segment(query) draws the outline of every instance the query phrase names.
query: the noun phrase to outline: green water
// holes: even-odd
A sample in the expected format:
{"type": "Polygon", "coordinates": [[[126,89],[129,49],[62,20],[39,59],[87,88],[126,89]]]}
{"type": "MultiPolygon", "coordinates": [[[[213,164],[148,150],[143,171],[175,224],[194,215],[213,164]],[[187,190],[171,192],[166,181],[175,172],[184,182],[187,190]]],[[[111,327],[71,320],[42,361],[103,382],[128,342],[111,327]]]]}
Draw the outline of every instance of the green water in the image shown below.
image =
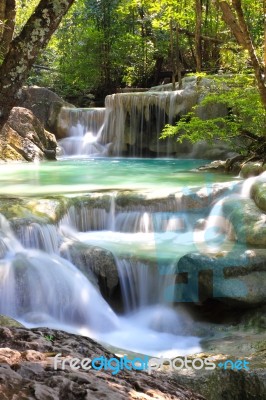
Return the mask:
{"type": "Polygon", "coordinates": [[[196,168],[207,163],[207,160],[177,159],[118,159],[111,158],[103,159],[95,158],[97,159],[88,158],[80,159],[70,158],[60,160],[56,162],[26,163],[12,163],[0,165],[0,194],[9,195],[27,195],[81,193],[99,190],[119,190],[128,189],[141,190],[145,189],[162,190],[174,190],[186,186],[192,187],[210,185],[216,182],[223,182],[235,179],[222,174],[202,172],[195,172],[196,168]]]}

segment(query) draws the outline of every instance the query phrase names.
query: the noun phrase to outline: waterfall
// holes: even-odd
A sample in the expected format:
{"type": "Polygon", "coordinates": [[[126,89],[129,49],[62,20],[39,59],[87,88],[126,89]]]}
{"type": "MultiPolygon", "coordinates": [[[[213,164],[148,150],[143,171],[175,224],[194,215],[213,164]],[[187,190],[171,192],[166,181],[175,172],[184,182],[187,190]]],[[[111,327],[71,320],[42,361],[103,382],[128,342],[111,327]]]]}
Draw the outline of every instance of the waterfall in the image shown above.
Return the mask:
{"type": "Polygon", "coordinates": [[[163,141],[159,140],[162,130],[167,123],[173,124],[177,117],[188,112],[198,102],[198,94],[195,88],[195,84],[184,84],[184,89],[175,91],[158,89],[154,88],[146,92],[109,94],[105,100],[105,108],[89,108],[85,109],[63,108],[58,119],[58,136],[63,137],[59,142],[64,155],[89,155],[93,156],[106,155],[117,156],[126,155],[131,157],[154,156],[170,156],[176,152],[178,145],[182,149],[181,145],[170,139],[163,141]]]}
{"type": "MultiPolygon", "coordinates": [[[[117,265],[120,282],[125,308],[127,312],[138,309],[138,310],[153,305],[167,303],[165,300],[165,295],[172,283],[173,278],[172,277],[175,271],[175,263],[163,266],[168,269],[167,274],[161,274],[162,269],[162,265],[160,266],[156,263],[153,265],[147,262],[146,263],[134,260],[134,259],[117,258],[117,265]]],[[[168,291],[167,295],[169,302],[170,300],[168,291]]],[[[172,292],[172,302],[174,293],[172,292]]]]}
{"type": "Polygon", "coordinates": [[[54,321],[60,324],[79,326],[83,325],[94,331],[100,331],[107,328],[111,329],[115,327],[117,318],[111,309],[91,283],[82,275],[74,265],[58,256],[45,253],[35,250],[25,252],[17,253],[14,257],[10,257],[0,261],[0,289],[1,293],[0,302],[0,313],[12,316],[12,317],[30,324],[36,322],[46,321],[48,325],[54,321]]]}
{"type": "Polygon", "coordinates": [[[50,224],[41,224],[34,222],[26,225],[20,225],[17,229],[16,234],[19,239],[21,243],[25,248],[29,248],[40,249],[50,254],[53,253],[58,253],[59,244],[60,238],[59,238],[57,230],[55,226],[50,224]]]}
{"type": "Polygon", "coordinates": [[[105,112],[105,108],[90,108],[86,109],[62,108],[58,121],[58,126],[59,136],[67,136],[59,141],[59,145],[61,148],[64,155],[88,155],[97,154],[101,155],[104,154],[104,147],[99,143],[98,139],[101,134],[103,127],[105,112]]]}
{"type": "MultiPolygon", "coordinates": [[[[72,263],[56,254],[57,246],[62,241],[66,240],[69,235],[76,239],[77,231],[71,231],[71,227],[64,233],[63,229],[58,232],[56,226],[34,223],[17,230],[17,235],[20,241],[16,238],[7,220],[0,213],[0,241],[5,251],[0,260],[0,313],[16,319],[28,327],[44,326],[82,334],[112,345],[155,356],[175,356],[200,351],[199,338],[183,334],[184,325],[192,323],[188,316],[179,314],[168,306],[164,300],[164,291],[172,282],[172,277],[175,267],[174,262],[171,273],[161,276],[161,270],[156,265],[128,258],[117,257],[117,266],[126,309],[125,315],[119,317],[104,300],[99,291],[72,263]],[[50,245],[54,239],[56,244],[50,245]],[[65,239],[60,238],[66,233],[65,239]],[[43,248],[45,252],[39,249],[43,248]]],[[[110,200],[107,219],[110,226],[114,226],[116,210],[116,192],[110,200]]],[[[99,230],[98,233],[103,236],[103,231],[99,230]]],[[[66,225],[66,216],[64,221],[66,225]]],[[[153,233],[144,233],[149,235],[153,233]]]]}

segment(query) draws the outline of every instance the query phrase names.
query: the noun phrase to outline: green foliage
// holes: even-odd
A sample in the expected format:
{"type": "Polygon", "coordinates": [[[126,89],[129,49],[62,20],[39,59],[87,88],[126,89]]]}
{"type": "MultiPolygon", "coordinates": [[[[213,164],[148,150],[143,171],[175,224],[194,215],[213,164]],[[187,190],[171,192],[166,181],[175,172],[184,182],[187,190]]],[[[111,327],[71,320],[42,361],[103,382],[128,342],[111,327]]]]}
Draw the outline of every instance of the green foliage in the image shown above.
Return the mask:
{"type": "Polygon", "coordinates": [[[182,142],[185,138],[194,143],[203,140],[213,143],[214,139],[218,139],[229,142],[244,154],[265,136],[266,117],[266,113],[260,100],[259,94],[256,88],[254,77],[250,75],[239,74],[234,76],[220,77],[212,77],[214,83],[211,90],[205,93],[201,93],[204,97],[200,104],[196,105],[191,112],[181,117],[175,126],[166,125],[162,133],[161,138],[166,138],[170,136],[177,136],[177,141],[182,142]],[[226,106],[228,110],[228,114],[224,117],[220,117],[204,120],[197,115],[200,108],[205,107],[209,108],[216,104],[222,104],[226,106]]]}
{"type": "MultiPolygon", "coordinates": [[[[27,83],[49,86],[64,96],[93,93],[99,93],[103,96],[124,85],[139,87],[154,85],[154,78],[159,76],[161,71],[172,71],[177,63],[182,70],[195,70],[195,50],[194,33],[197,16],[195,10],[195,0],[163,0],[156,2],[149,0],[76,0],[53,37],[48,48],[42,54],[38,61],[39,65],[50,68],[50,70],[34,69],[27,83]],[[184,32],[190,32],[189,36],[184,32]]],[[[240,73],[250,70],[250,61],[247,53],[239,48],[221,17],[221,13],[214,1],[202,0],[202,35],[218,38],[224,42],[220,44],[206,40],[202,40],[203,69],[208,71],[221,68],[227,72],[240,73]]],[[[261,12],[262,1],[242,0],[243,7],[252,37],[260,55],[262,55],[264,39],[264,18],[261,12]]],[[[17,0],[16,34],[19,32],[37,4],[39,0],[17,0]]]]}
{"type": "Polygon", "coordinates": [[[44,337],[47,341],[52,342],[53,342],[53,341],[55,337],[52,335],[44,335],[44,337]]]}
{"type": "Polygon", "coordinates": [[[21,29],[27,21],[40,1],[38,0],[16,0],[16,28],[15,30],[17,34],[19,33],[21,29]]]}

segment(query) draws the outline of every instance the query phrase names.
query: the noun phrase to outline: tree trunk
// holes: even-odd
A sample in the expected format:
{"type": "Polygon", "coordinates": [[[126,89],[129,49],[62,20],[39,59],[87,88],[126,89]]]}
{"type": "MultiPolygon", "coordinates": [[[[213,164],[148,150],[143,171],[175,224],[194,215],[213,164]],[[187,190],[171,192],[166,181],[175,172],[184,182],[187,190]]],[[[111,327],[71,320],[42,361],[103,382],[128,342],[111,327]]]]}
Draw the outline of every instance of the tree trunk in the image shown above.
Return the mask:
{"type": "Polygon", "coordinates": [[[266,78],[266,0],[263,0],[263,7],[264,23],[264,75],[266,78]]]}
{"type": "Polygon", "coordinates": [[[182,87],[182,69],[180,53],[179,40],[179,32],[177,28],[176,29],[176,53],[177,63],[176,61],[177,68],[178,86],[179,91],[182,87]]]}
{"type": "Polygon", "coordinates": [[[12,40],[15,26],[16,7],[16,3],[15,0],[2,0],[0,4],[0,59],[2,59],[6,54],[8,52],[9,46],[12,40]]]}
{"type": "Polygon", "coordinates": [[[174,42],[173,25],[173,21],[171,18],[169,27],[170,29],[170,50],[171,58],[172,76],[172,90],[174,91],[176,88],[176,64],[175,59],[174,42]]]}
{"type": "Polygon", "coordinates": [[[19,92],[40,52],[48,43],[52,35],[57,28],[62,18],[66,13],[75,0],[41,0],[39,4],[25,25],[21,32],[10,44],[9,49],[0,68],[0,132],[8,118],[11,110],[15,106],[19,97],[19,92]]]}
{"type": "Polygon", "coordinates": [[[201,72],[202,64],[202,55],[201,40],[201,36],[202,16],[202,0],[194,0],[197,2],[195,3],[196,9],[196,18],[195,37],[195,46],[196,66],[196,70],[197,72],[201,72]]]}
{"type": "Polygon", "coordinates": [[[248,50],[249,54],[251,60],[257,83],[258,88],[263,106],[266,111],[266,94],[265,77],[263,73],[263,69],[262,64],[258,58],[244,15],[242,7],[241,0],[232,0],[232,4],[233,10],[227,2],[228,1],[219,1],[219,5],[223,15],[224,20],[230,28],[237,41],[244,49],[248,50]],[[233,9],[237,15],[234,14],[233,9]]]}

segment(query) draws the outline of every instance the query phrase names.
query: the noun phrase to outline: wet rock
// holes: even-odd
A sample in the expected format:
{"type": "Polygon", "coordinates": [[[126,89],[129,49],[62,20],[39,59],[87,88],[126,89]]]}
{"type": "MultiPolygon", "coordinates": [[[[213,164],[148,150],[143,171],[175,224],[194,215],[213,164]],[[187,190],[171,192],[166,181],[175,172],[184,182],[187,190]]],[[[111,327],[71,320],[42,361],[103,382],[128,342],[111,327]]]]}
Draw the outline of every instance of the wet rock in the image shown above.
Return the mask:
{"type": "Polygon", "coordinates": [[[235,233],[236,239],[238,242],[249,245],[255,245],[263,247],[266,247],[266,214],[261,211],[254,202],[253,200],[249,199],[228,199],[223,204],[223,212],[225,217],[232,225],[235,233]]]}
{"type": "MultiPolygon", "coordinates": [[[[182,371],[177,374],[173,374],[171,375],[177,383],[193,389],[203,395],[209,400],[223,400],[227,399],[242,400],[263,400],[266,396],[266,377],[265,364],[263,369],[259,367],[257,369],[253,368],[250,372],[245,370],[239,371],[225,370],[217,368],[213,371],[199,370],[201,371],[190,370],[182,371]]],[[[254,366],[256,355],[248,358],[249,363],[254,366]]],[[[232,359],[229,355],[228,357],[221,357],[221,363],[226,359],[232,359]]],[[[217,358],[217,363],[220,361],[218,356],[217,358]]]]}
{"type": "Polygon", "coordinates": [[[182,301],[200,302],[203,303],[207,300],[211,299],[215,299],[234,307],[239,306],[247,308],[266,304],[266,257],[264,249],[249,249],[245,251],[233,248],[231,252],[222,252],[215,254],[191,253],[181,258],[178,263],[177,268],[178,273],[188,273],[188,283],[184,285],[177,284],[176,289],[176,298],[182,301]]]}
{"type": "Polygon", "coordinates": [[[97,287],[98,285],[105,298],[110,298],[110,297],[118,285],[119,281],[118,272],[113,254],[108,250],[98,247],[82,243],[78,241],[68,240],[61,245],[60,252],[61,256],[68,259],[97,287]]]}
{"type": "Polygon", "coordinates": [[[48,400],[101,399],[105,398],[125,400],[134,399],[152,399],[156,398],[178,400],[204,400],[204,397],[196,394],[176,383],[174,379],[162,373],[155,372],[151,375],[141,371],[121,371],[116,375],[112,375],[111,370],[91,371],[80,370],[76,371],[71,370],[67,362],[64,368],[60,362],[55,370],[54,366],[54,356],[61,352],[61,361],[67,357],[83,359],[103,356],[110,358],[115,356],[100,345],[88,338],[44,328],[31,330],[10,328],[10,337],[1,334],[4,328],[0,328],[0,346],[7,346],[20,355],[22,361],[14,364],[11,357],[0,364],[1,399],[11,399],[15,398],[24,399],[48,400]],[[36,360],[34,367],[32,362],[24,361],[24,348],[33,349],[42,353],[46,360],[36,360]],[[48,348],[42,345],[48,336],[53,338],[48,348]]]}
{"type": "Polygon", "coordinates": [[[34,223],[44,224],[45,223],[55,224],[59,222],[67,211],[71,201],[67,198],[62,196],[55,197],[40,198],[21,198],[17,197],[13,198],[7,197],[8,198],[0,197],[0,213],[6,217],[11,223],[16,230],[20,226],[27,225],[34,223]]]}
{"type": "Polygon", "coordinates": [[[264,164],[261,162],[246,162],[242,167],[240,173],[241,177],[246,178],[252,177],[253,176],[257,176],[259,175],[266,170],[266,165],[262,165],[264,164]]]}
{"type": "Polygon", "coordinates": [[[216,160],[210,163],[205,165],[198,168],[199,171],[218,172],[225,172],[226,168],[226,161],[220,160],[216,160]]]}
{"type": "Polygon", "coordinates": [[[266,182],[264,181],[259,181],[254,183],[251,189],[251,196],[255,203],[259,208],[265,212],[266,212],[266,182]]]}
{"type": "Polygon", "coordinates": [[[34,115],[38,118],[48,131],[56,134],[57,138],[61,138],[60,133],[57,129],[57,125],[58,115],[60,114],[61,108],[65,106],[70,107],[75,107],[70,104],[66,102],[56,94],[50,90],[43,87],[34,86],[32,87],[23,87],[22,92],[20,103],[20,106],[31,110],[34,115]]]}
{"type": "Polygon", "coordinates": [[[20,107],[14,107],[12,110],[8,120],[3,129],[0,139],[1,159],[6,160],[12,160],[31,161],[47,159],[47,150],[49,153],[49,159],[56,159],[56,152],[57,144],[54,135],[44,129],[40,121],[35,117],[31,111],[20,107]]]}
{"type": "Polygon", "coordinates": [[[11,327],[23,327],[23,325],[14,319],[10,317],[4,315],[0,315],[0,326],[11,327]]]}

